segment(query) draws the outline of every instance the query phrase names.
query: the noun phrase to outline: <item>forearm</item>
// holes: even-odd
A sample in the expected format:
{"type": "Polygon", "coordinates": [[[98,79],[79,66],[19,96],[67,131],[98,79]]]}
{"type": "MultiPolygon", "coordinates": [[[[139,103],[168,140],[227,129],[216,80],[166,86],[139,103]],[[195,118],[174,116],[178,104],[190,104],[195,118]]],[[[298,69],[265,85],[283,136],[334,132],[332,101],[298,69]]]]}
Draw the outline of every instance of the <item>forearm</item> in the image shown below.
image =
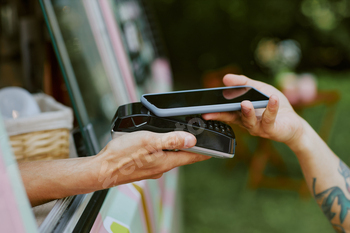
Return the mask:
{"type": "Polygon", "coordinates": [[[49,161],[40,161],[24,163],[20,163],[19,166],[24,185],[30,201],[33,206],[41,204],[54,199],[59,199],[64,197],[92,192],[113,187],[119,185],[146,179],[156,179],[161,177],[163,173],[168,171],[176,167],[209,159],[208,156],[182,151],[182,149],[186,149],[192,147],[196,144],[196,138],[191,134],[184,132],[174,132],[163,134],[142,131],[128,134],[113,140],[97,155],[92,157],[49,161]],[[177,152],[163,150],[181,150],[177,152]]]}
{"type": "Polygon", "coordinates": [[[309,187],[312,188],[313,177],[322,180],[322,185],[325,187],[329,187],[334,184],[334,181],[343,182],[342,178],[337,171],[339,166],[339,159],[328,146],[312,128],[307,122],[303,120],[303,129],[304,131],[301,137],[297,141],[292,143],[288,145],[293,151],[297,157],[309,187]]]}
{"type": "Polygon", "coordinates": [[[80,194],[89,193],[95,191],[97,182],[95,165],[92,157],[88,157],[86,158],[80,158],[49,161],[40,161],[19,163],[22,178],[27,194],[32,206],[40,205],[51,200],[63,198],[69,196],[80,194]]]}
{"type": "Polygon", "coordinates": [[[350,194],[347,188],[346,179],[348,174],[350,176],[349,168],[340,160],[306,121],[303,121],[304,126],[304,130],[303,134],[299,140],[288,145],[294,151],[298,159],[305,177],[306,181],[311,192],[320,206],[322,210],[333,226],[338,232],[350,231],[350,214],[348,214],[348,208],[350,208],[350,202],[349,200],[350,194]]]}

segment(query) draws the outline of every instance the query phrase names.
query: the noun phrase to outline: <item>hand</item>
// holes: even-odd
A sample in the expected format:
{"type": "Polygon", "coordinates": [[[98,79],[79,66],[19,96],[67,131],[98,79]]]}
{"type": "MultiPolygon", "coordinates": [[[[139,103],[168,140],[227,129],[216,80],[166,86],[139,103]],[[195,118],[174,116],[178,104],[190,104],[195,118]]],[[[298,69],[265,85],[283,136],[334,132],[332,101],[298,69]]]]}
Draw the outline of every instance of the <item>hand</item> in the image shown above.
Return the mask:
{"type": "Polygon", "coordinates": [[[152,133],[152,132],[141,131],[139,132],[131,133],[115,139],[110,142],[94,159],[94,164],[97,165],[96,170],[98,174],[97,181],[99,188],[108,188],[113,186],[132,182],[145,179],[155,179],[160,178],[162,174],[176,167],[209,159],[211,157],[203,155],[182,151],[168,151],[171,150],[179,150],[193,147],[196,143],[196,139],[192,134],[184,132],[174,132],[163,134],[152,133]]]}
{"type": "Polygon", "coordinates": [[[303,132],[304,121],[295,112],[286,97],[279,91],[275,88],[267,84],[247,78],[248,77],[237,75],[226,75],[223,80],[223,81],[226,86],[233,86],[246,85],[251,86],[262,92],[270,97],[267,108],[263,112],[262,114],[259,114],[259,110],[256,111],[250,101],[243,101],[241,104],[241,112],[234,112],[212,113],[203,115],[204,120],[217,120],[237,124],[248,130],[251,135],[270,139],[291,145],[295,143],[299,140],[303,132]]]}

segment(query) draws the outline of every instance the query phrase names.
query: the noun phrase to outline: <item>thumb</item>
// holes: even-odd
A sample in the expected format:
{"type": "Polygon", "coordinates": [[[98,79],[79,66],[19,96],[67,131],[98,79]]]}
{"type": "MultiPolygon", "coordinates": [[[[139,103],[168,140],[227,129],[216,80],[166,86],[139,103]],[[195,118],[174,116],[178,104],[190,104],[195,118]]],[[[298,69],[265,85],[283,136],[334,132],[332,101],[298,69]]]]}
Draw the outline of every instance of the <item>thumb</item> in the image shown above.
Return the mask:
{"type": "Polygon", "coordinates": [[[156,134],[156,140],[151,142],[151,144],[152,144],[158,148],[171,150],[178,149],[186,149],[195,146],[196,142],[196,137],[193,135],[189,133],[176,131],[177,132],[173,132],[162,134],[156,134]]]}

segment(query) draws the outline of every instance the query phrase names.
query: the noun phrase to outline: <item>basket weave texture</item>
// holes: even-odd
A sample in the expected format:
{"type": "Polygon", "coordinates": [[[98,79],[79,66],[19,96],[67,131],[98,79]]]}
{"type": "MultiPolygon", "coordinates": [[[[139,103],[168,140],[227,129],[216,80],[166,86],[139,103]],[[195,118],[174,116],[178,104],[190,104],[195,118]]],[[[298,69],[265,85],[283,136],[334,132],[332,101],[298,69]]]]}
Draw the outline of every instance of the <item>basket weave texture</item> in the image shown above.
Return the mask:
{"type": "Polygon", "coordinates": [[[72,128],[73,120],[73,115],[71,109],[57,102],[50,96],[43,94],[36,94],[34,97],[38,103],[41,111],[39,115],[31,117],[5,120],[6,129],[10,137],[10,142],[15,156],[18,162],[19,161],[50,160],[55,159],[69,158],[69,145],[70,129],[72,128]]]}

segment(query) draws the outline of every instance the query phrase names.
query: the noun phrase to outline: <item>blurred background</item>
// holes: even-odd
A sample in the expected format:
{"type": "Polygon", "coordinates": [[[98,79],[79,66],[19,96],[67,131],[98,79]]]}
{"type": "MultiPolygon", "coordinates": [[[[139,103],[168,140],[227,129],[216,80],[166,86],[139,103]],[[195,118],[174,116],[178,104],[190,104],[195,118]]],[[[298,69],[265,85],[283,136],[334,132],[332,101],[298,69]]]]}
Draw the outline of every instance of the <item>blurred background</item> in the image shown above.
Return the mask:
{"type": "MultiPolygon", "coordinates": [[[[348,118],[350,111],[350,0],[205,0],[151,0],[152,9],[155,14],[161,37],[172,67],[175,90],[222,86],[222,77],[227,73],[243,74],[252,78],[272,84],[284,92],[294,107],[321,135],[340,158],[350,165],[349,122],[348,118]]],[[[245,131],[233,126],[238,143],[236,155],[232,160],[222,160],[214,159],[182,168],[180,183],[182,192],[184,225],[184,232],[198,233],[213,232],[331,232],[332,228],[307,190],[298,162],[291,151],[283,145],[249,136],[245,131]]],[[[55,97],[60,102],[70,105],[67,91],[63,82],[41,11],[37,1],[11,1],[1,0],[0,5],[1,22],[0,35],[1,46],[0,67],[0,88],[12,85],[24,87],[31,92],[44,91],[55,97]],[[45,72],[50,72],[51,82],[42,78],[45,72]]]]}
{"type": "Polygon", "coordinates": [[[299,63],[293,67],[296,72],[308,72],[318,70],[346,71],[349,66],[349,54],[350,50],[349,39],[349,0],[306,0],[288,1],[268,0],[264,1],[248,0],[222,0],[218,1],[180,0],[152,0],[154,5],[167,46],[172,63],[175,75],[176,84],[180,85],[186,80],[192,80],[190,85],[197,87],[201,85],[201,78],[204,73],[228,66],[236,67],[238,73],[243,73],[248,76],[258,78],[262,77],[273,78],[271,73],[275,67],[270,67],[259,59],[260,55],[259,46],[262,42],[270,41],[269,45],[264,46],[265,53],[273,54],[273,45],[284,40],[292,40],[298,44],[299,63]]]}
{"type": "MultiPolygon", "coordinates": [[[[175,89],[185,89],[222,86],[221,77],[226,73],[237,73],[272,84],[283,90],[298,112],[320,133],[337,155],[350,165],[349,149],[349,133],[350,124],[348,120],[350,105],[350,62],[350,1],[346,0],[266,0],[262,1],[252,0],[152,0],[173,68],[175,89]]],[[[332,232],[333,230],[302,182],[303,177],[296,159],[291,151],[283,145],[269,142],[249,136],[242,130],[235,128],[238,143],[236,156],[230,161],[212,159],[208,161],[183,168],[182,179],[185,232],[306,232],[332,232]]]]}

